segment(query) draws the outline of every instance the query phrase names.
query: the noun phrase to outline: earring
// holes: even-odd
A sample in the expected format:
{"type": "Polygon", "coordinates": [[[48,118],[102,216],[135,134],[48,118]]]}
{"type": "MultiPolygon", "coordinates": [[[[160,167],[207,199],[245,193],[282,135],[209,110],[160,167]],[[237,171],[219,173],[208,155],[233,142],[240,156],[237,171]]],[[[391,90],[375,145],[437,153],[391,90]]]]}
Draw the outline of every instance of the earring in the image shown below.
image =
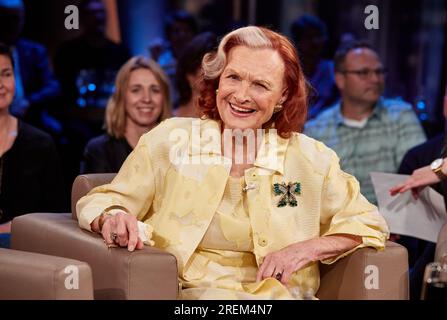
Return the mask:
{"type": "Polygon", "coordinates": [[[276,113],[282,110],[283,106],[280,104],[279,104],[275,106],[273,110],[273,113],[276,113]]]}
{"type": "Polygon", "coordinates": [[[217,88],[215,91],[216,96],[217,95],[218,95],[219,90],[217,88]]]}

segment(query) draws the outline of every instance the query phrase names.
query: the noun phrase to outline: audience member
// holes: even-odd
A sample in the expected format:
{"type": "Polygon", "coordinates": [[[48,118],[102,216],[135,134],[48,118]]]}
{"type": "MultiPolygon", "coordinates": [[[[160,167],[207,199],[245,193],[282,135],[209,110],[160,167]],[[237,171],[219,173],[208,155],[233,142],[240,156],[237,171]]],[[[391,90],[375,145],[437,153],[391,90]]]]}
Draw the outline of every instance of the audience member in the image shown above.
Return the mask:
{"type": "Polygon", "coordinates": [[[308,118],[311,119],[315,117],[322,111],[336,102],[339,97],[334,78],[334,66],[333,61],[323,58],[322,54],[328,37],[327,27],[323,21],[316,17],[306,14],[294,21],[291,26],[291,32],[292,38],[296,45],[301,59],[304,73],[311,86],[309,97],[309,103],[308,118]]]}
{"type": "Polygon", "coordinates": [[[11,227],[11,220],[15,217],[26,213],[55,211],[64,212],[68,207],[64,201],[63,185],[60,164],[55,146],[50,136],[10,114],[9,109],[12,104],[15,91],[14,61],[12,51],[5,44],[0,44],[0,246],[8,247],[11,227]]]}
{"type": "Polygon", "coordinates": [[[385,80],[385,70],[377,53],[371,46],[363,42],[355,41],[342,45],[337,51],[334,59],[336,84],[341,94],[341,101],[328,109],[306,124],[305,133],[312,137],[322,141],[335,150],[341,159],[341,165],[343,169],[352,174],[359,180],[362,192],[371,202],[376,203],[376,197],[370,177],[370,172],[374,171],[387,172],[397,172],[400,163],[404,155],[411,147],[424,142],[425,136],[421,126],[411,106],[403,101],[386,99],[381,96],[383,91],[385,80]]]}
{"type": "Polygon", "coordinates": [[[107,102],[114,89],[114,81],[117,71],[130,57],[128,50],[122,45],[109,40],[105,33],[106,11],[102,0],[81,0],[79,6],[81,35],[61,45],[56,52],[54,61],[56,74],[60,79],[64,95],[64,105],[65,117],[64,126],[66,142],[60,146],[63,158],[65,179],[69,187],[75,177],[79,174],[83,151],[87,142],[94,137],[102,133],[104,115],[107,102]]]}
{"type": "Polygon", "coordinates": [[[207,53],[217,49],[217,39],[216,35],[210,32],[206,32],[196,36],[185,48],[178,61],[176,75],[177,88],[179,95],[179,106],[175,114],[180,117],[200,117],[197,98],[198,99],[200,88],[200,81],[202,78],[202,71],[201,64],[203,56],[207,53]]]}
{"type": "MultiPolygon", "coordinates": [[[[431,242],[407,236],[399,235],[393,235],[394,240],[408,249],[410,273],[410,298],[413,300],[419,300],[421,296],[421,292],[423,279],[423,275],[426,265],[434,260],[436,244],[431,242]]],[[[401,174],[412,175],[417,169],[428,166],[437,158],[446,156],[446,152],[443,150],[445,138],[445,134],[440,134],[409,150],[404,157],[397,172],[401,174]]],[[[438,183],[434,183],[430,186],[439,192],[444,194],[442,186],[442,180],[438,183]]],[[[447,86],[446,89],[443,108],[444,119],[447,119],[447,86]]]]}
{"type": "Polygon", "coordinates": [[[169,83],[167,77],[157,63],[140,56],[132,58],[122,66],[117,75],[115,84],[116,90],[109,100],[106,110],[105,126],[107,133],[93,139],[88,144],[84,153],[84,173],[116,173],[135,146],[142,135],[150,130],[163,120],[170,116],[171,108],[169,93],[169,83]]]}
{"type": "Polygon", "coordinates": [[[152,58],[158,62],[168,76],[170,81],[171,102],[173,100],[174,105],[178,105],[178,94],[176,90],[176,82],[175,78],[177,61],[186,46],[198,32],[197,22],[191,14],[185,11],[181,10],[168,15],[165,21],[164,31],[165,33],[165,42],[150,46],[149,50],[152,58]]]}
{"type": "Polygon", "coordinates": [[[16,92],[15,96],[10,108],[10,113],[30,123],[52,133],[59,133],[61,129],[61,125],[51,114],[56,106],[56,100],[60,95],[60,87],[59,83],[54,76],[49,64],[46,48],[40,44],[20,37],[23,28],[25,17],[25,9],[21,0],[0,0],[0,42],[11,46],[15,63],[14,70],[15,74],[16,92]]]}
{"type": "Polygon", "coordinates": [[[56,53],[54,61],[56,74],[61,82],[64,95],[70,106],[77,105],[81,107],[97,107],[104,108],[110,95],[113,91],[113,80],[117,71],[130,57],[128,50],[123,45],[118,44],[107,38],[105,33],[106,13],[104,5],[101,0],[82,0],[79,6],[80,12],[80,26],[83,33],[74,39],[62,44],[56,53]]]}

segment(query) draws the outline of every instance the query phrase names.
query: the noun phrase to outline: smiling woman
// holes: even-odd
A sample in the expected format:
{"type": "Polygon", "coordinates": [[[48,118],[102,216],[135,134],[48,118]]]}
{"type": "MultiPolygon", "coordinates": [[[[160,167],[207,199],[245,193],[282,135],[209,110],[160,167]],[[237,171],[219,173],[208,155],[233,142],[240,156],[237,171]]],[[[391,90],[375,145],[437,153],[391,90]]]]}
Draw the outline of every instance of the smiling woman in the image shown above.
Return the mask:
{"type": "Polygon", "coordinates": [[[187,118],[168,119],[143,136],[111,183],[94,189],[77,203],[79,223],[82,228],[100,233],[108,246],[126,247],[130,252],[147,244],[171,252],[177,259],[181,287],[180,297],[184,299],[295,299],[314,298],[319,286],[319,262],[332,263],[359,248],[369,246],[383,250],[388,233],[387,225],[374,206],[361,195],[356,179],[341,170],[337,155],[321,143],[300,133],[306,114],[306,84],[295,49],[286,37],[268,29],[252,26],[235,30],[223,38],[216,53],[206,55],[202,63],[203,77],[199,105],[203,115],[201,119],[187,118]],[[238,147],[226,148],[225,136],[228,132],[231,140],[250,150],[250,137],[255,137],[254,158],[242,157],[239,163],[238,147]],[[173,149],[184,157],[187,161],[170,162],[173,149]],[[176,132],[183,132],[175,139],[169,139],[176,132]]]}
{"type": "Polygon", "coordinates": [[[0,43],[0,247],[8,247],[12,219],[20,215],[32,212],[61,212],[65,211],[64,195],[61,178],[61,170],[56,148],[52,139],[48,134],[18,119],[10,114],[10,108],[16,91],[13,56],[9,47],[0,43]]]}
{"type": "Polygon", "coordinates": [[[171,117],[171,104],[169,96],[169,89],[167,77],[159,65],[152,60],[139,56],[132,58],[122,66],[117,75],[115,86],[116,90],[110,99],[106,108],[105,126],[108,133],[92,139],[87,145],[84,154],[84,160],[81,171],[85,173],[113,173],[117,172],[142,135],[150,130],[163,120],[171,117]]]}

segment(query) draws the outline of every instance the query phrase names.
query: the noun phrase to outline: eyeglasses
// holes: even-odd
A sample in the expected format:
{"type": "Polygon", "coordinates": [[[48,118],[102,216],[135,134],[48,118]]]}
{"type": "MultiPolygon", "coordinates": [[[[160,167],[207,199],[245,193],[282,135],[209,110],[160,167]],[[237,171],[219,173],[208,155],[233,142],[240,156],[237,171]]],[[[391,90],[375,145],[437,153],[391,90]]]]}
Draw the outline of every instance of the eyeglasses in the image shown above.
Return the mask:
{"type": "Polygon", "coordinates": [[[370,77],[373,73],[374,74],[378,77],[384,77],[386,74],[386,70],[383,68],[373,69],[375,70],[370,69],[352,70],[345,70],[340,73],[346,74],[350,74],[348,73],[354,74],[358,76],[362,79],[366,79],[370,77]]]}

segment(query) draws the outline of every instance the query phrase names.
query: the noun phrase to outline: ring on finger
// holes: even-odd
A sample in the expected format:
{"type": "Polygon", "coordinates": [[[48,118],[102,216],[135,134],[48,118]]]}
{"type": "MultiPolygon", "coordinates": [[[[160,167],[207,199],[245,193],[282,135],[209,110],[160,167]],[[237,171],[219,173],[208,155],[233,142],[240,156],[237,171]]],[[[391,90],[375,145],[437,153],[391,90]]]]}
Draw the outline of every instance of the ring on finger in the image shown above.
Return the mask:
{"type": "Polygon", "coordinates": [[[281,280],[282,276],[282,272],[278,272],[275,274],[275,278],[279,281],[281,280]]]}
{"type": "Polygon", "coordinates": [[[111,232],[110,237],[113,242],[117,242],[116,241],[118,237],[117,233],[113,232],[111,232]]]}

